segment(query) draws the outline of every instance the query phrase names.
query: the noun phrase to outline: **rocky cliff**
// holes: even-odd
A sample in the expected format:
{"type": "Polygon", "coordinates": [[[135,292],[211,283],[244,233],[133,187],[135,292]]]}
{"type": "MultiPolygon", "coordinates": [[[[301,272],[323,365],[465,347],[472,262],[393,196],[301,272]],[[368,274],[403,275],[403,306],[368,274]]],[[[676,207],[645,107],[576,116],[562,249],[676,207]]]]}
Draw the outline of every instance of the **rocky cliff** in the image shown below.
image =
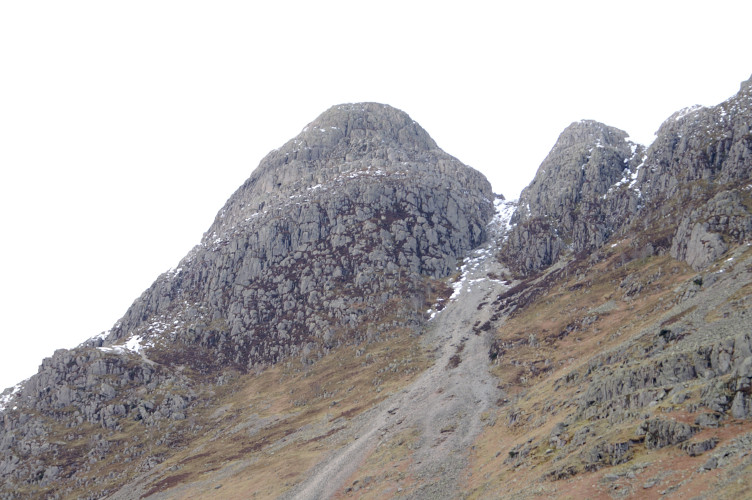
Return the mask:
{"type": "MultiPolygon", "coordinates": [[[[436,281],[456,272],[458,260],[486,239],[486,225],[493,214],[491,186],[483,176],[442,151],[418,124],[402,111],[378,103],[336,105],[314,120],[296,137],[267,155],[247,181],[230,197],[199,244],[172,270],[162,275],[138,298],[111,330],[71,350],[60,350],[43,362],[38,374],[17,388],[7,403],[0,426],[0,475],[6,485],[2,496],[13,498],[13,485],[33,485],[29,491],[45,491],[61,476],[71,478],[89,457],[83,451],[47,439],[60,425],[72,429],[85,423],[117,432],[134,419],[148,426],[190,418],[203,382],[221,383],[226,373],[256,371],[289,359],[305,367],[337,346],[358,344],[407,331],[417,331],[424,322],[425,304],[452,290],[436,281]],[[69,457],[65,464],[53,466],[35,464],[59,463],[59,454],[69,457]]],[[[124,453],[135,459],[139,453],[132,449],[124,453]]]]}
{"type": "Polygon", "coordinates": [[[513,489],[509,496],[524,498],[532,490],[542,495],[578,495],[585,484],[589,493],[613,498],[667,496],[701,498],[734,498],[749,495],[738,487],[752,468],[743,451],[750,439],[752,411],[749,387],[752,346],[749,342],[750,241],[752,142],[752,95],[749,79],[735,96],[716,106],[687,108],[666,119],[649,148],[629,143],[625,133],[591,122],[577,122],[564,131],[529,187],[522,193],[510,233],[498,257],[527,280],[496,299],[497,316],[510,315],[499,329],[489,353],[506,388],[519,392],[500,416],[507,425],[485,433],[488,442],[512,442],[502,454],[485,459],[500,470],[494,481],[479,480],[481,491],[492,492],[507,480],[529,481],[537,486],[513,489]]]}
{"type": "Polygon", "coordinates": [[[333,107],[311,123],[296,137],[268,155],[220,211],[201,243],[171,272],[162,276],[139,298],[105,338],[104,345],[137,336],[143,344],[166,336],[160,325],[172,325],[170,341],[210,350],[211,363],[221,366],[232,363],[240,369],[277,362],[287,356],[314,358],[341,341],[362,341],[368,333],[363,326],[395,298],[404,306],[412,305],[404,319],[419,312],[424,301],[423,277],[442,278],[454,272],[458,259],[485,239],[485,227],[493,212],[491,187],[483,176],[440,150],[428,134],[405,113],[382,104],[366,103],[333,107]]]}
{"type": "MultiPolygon", "coordinates": [[[[510,234],[502,253],[502,258],[518,273],[523,275],[540,270],[552,264],[565,250],[577,253],[600,247],[611,235],[620,223],[607,196],[617,185],[633,175],[644,155],[644,147],[631,142],[624,131],[592,121],[580,121],[572,124],[561,134],[551,151],[541,165],[532,183],[522,191],[516,212],[511,222],[516,225],[510,234]]],[[[630,198],[626,208],[634,209],[636,201],[630,198]]]]}
{"type": "Polygon", "coordinates": [[[612,235],[638,230],[644,233],[640,241],[646,251],[670,251],[673,257],[689,262],[696,269],[703,269],[728,249],[728,242],[743,242],[749,233],[750,213],[745,203],[752,155],[752,89],[749,80],[742,83],[739,93],[714,107],[691,107],[675,113],[662,124],[649,148],[630,142],[625,132],[591,121],[574,123],[564,131],[538,171],[532,183],[522,192],[513,222],[517,224],[501,252],[501,258],[520,274],[530,274],[546,268],[564,253],[577,253],[598,248],[612,235]]]}

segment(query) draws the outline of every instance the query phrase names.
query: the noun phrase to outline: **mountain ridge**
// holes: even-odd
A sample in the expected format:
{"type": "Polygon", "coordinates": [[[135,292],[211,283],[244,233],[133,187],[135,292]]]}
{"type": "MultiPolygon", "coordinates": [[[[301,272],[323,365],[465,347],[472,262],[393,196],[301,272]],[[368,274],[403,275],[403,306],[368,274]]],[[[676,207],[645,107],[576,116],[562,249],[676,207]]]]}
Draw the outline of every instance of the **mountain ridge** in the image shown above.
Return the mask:
{"type": "MultiPolygon", "coordinates": [[[[508,264],[519,273],[537,272],[551,264],[565,250],[577,253],[598,248],[612,235],[628,229],[646,208],[654,213],[666,210],[657,205],[694,205],[705,202],[727,188],[740,189],[737,185],[750,177],[750,128],[752,95],[749,80],[741,84],[739,92],[717,106],[688,108],[675,113],[661,125],[649,148],[627,141],[626,133],[590,121],[576,122],[566,129],[543,163],[531,185],[524,190],[520,198],[522,209],[512,220],[517,224],[501,254],[510,254],[508,264]],[[609,150],[609,145],[600,144],[604,137],[573,132],[584,127],[606,130],[622,140],[620,151],[612,157],[591,159],[591,154],[609,150]],[[686,187],[695,180],[711,182],[706,193],[688,192],[686,187]],[[551,178],[551,168],[557,169],[560,162],[565,162],[569,178],[551,178]],[[540,187],[541,182],[556,187],[560,199],[554,200],[540,187]],[[559,226],[553,228],[553,235],[542,229],[550,224],[545,218],[551,213],[559,226]],[[595,165],[583,184],[580,173],[590,161],[595,165]],[[526,208],[531,202],[540,208],[540,213],[527,213],[526,208]],[[576,157],[560,158],[573,148],[577,149],[576,157]]],[[[689,227],[690,234],[664,235],[670,240],[650,242],[660,251],[670,249],[674,257],[690,261],[697,270],[707,265],[725,251],[726,245],[704,229],[689,227]]],[[[735,222],[736,242],[743,241],[748,230],[746,216],[735,222]]],[[[696,225],[701,214],[689,211],[684,216],[683,226],[696,225]]],[[[727,212],[740,214],[746,211],[726,195],[727,212]]]]}
{"type": "Polygon", "coordinates": [[[332,106],[279,149],[272,151],[224,205],[202,239],[174,269],[160,276],[133,304],[111,330],[44,360],[37,375],[3,394],[0,427],[0,497],[133,498],[211,497],[246,498],[250,490],[267,498],[333,496],[428,498],[575,495],[583,483],[603,497],[653,495],[659,483],[666,494],[707,496],[710,483],[733,497],[736,482],[752,465],[739,451],[752,432],[749,318],[752,212],[752,77],[737,94],[717,106],[679,111],[664,122],[649,148],[632,142],[624,131],[590,120],[572,123],[562,133],[507,222],[510,204],[495,197],[485,177],[444,152],[408,114],[377,102],[332,106]]]}

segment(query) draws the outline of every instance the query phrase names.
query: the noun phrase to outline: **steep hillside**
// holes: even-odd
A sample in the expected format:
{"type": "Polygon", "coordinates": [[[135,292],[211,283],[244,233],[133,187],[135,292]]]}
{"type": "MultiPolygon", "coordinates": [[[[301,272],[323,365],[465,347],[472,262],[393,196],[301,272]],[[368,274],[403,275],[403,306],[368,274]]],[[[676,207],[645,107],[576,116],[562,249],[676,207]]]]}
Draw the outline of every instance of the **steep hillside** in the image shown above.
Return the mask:
{"type": "Polygon", "coordinates": [[[269,154],[221,210],[202,240],[175,269],[159,277],[110,330],[73,350],[60,350],[42,363],[39,373],[7,394],[0,431],[0,474],[3,478],[3,498],[52,495],[101,497],[142,469],[150,469],[187,443],[206,425],[196,418],[229,379],[286,362],[297,373],[335,349],[397,338],[398,343],[419,332],[426,320],[423,311],[438,298],[452,293],[439,279],[455,272],[459,259],[486,239],[486,226],[493,213],[493,195],[486,178],[440,150],[426,132],[405,113],[384,105],[368,103],[335,106],[304,128],[300,135],[269,154]],[[116,468],[125,460],[135,465],[116,468]]]}
{"type": "Polygon", "coordinates": [[[484,177],[440,150],[426,132],[401,111],[374,103],[333,106],[277,151],[272,151],[222,208],[199,245],[139,297],[110,331],[45,360],[36,376],[3,393],[0,403],[0,498],[231,498],[410,498],[749,498],[752,432],[752,78],[719,106],[688,108],[666,119],[649,148],[632,142],[624,131],[593,121],[574,122],[562,134],[517,203],[493,195],[484,177]]]}
{"type": "Polygon", "coordinates": [[[505,498],[579,497],[600,498],[743,498],[752,462],[747,451],[752,437],[749,384],[752,356],[750,305],[752,298],[752,251],[747,243],[736,247],[700,274],[668,255],[647,255],[632,239],[617,239],[585,258],[568,260],[496,298],[497,314],[509,314],[509,320],[497,326],[490,353],[495,373],[508,396],[493,417],[493,423],[478,440],[467,488],[471,498],[498,498],[499,490],[507,492],[505,498]]]}
{"type": "MultiPolygon", "coordinates": [[[[747,450],[752,439],[750,384],[752,357],[750,305],[752,276],[750,243],[752,90],[748,80],[734,97],[713,108],[689,108],[670,117],[658,130],[655,142],[642,154],[640,146],[632,147],[637,155],[628,157],[623,135],[619,136],[625,169],[623,178],[610,186],[604,181],[588,188],[572,172],[578,160],[561,154],[570,132],[591,124],[575,124],[564,133],[520,201],[516,225],[498,257],[507,263],[525,256],[525,266],[515,267],[529,279],[496,299],[497,314],[510,317],[497,327],[490,355],[495,364],[494,371],[511,397],[497,414],[496,424],[482,436],[468,487],[478,498],[496,498],[503,487],[510,498],[597,496],[608,497],[741,498],[748,494],[746,477],[752,466],[747,450]],[[554,229],[536,222],[557,209],[554,229]],[[559,188],[542,196],[537,191],[544,182],[559,188]],[[573,230],[566,220],[579,221],[582,231],[573,230]],[[527,249],[524,241],[543,242],[527,249]],[[559,195],[551,205],[551,193],[559,195]]],[[[619,157],[610,155],[591,166],[602,176],[615,172],[619,157]]],[[[591,133],[579,146],[579,152],[608,148],[601,137],[591,133]]]]}
{"type": "Polygon", "coordinates": [[[752,160],[752,79],[743,83],[735,96],[716,106],[707,108],[697,106],[674,113],[658,130],[655,141],[647,149],[628,140],[625,132],[594,122],[574,123],[563,132],[531,183],[521,194],[519,209],[512,220],[516,224],[499,256],[519,274],[531,274],[546,268],[564,254],[588,252],[600,247],[613,235],[642,232],[640,242],[652,251],[670,250],[673,257],[686,261],[699,270],[710,264],[732,245],[745,241],[750,229],[749,205],[744,202],[749,183],[752,160]]]}

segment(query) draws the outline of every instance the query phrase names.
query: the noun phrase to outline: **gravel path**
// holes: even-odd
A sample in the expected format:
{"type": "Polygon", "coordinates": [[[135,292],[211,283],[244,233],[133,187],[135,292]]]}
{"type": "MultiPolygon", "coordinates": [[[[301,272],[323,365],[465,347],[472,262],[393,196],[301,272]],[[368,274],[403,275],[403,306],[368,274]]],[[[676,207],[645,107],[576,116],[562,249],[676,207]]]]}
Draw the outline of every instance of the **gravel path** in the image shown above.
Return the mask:
{"type": "Polygon", "coordinates": [[[352,429],[356,437],[349,445],[338,450],[313,469],[308,479],[289,492],[285,497],[304,500],[329,498],[341,489],[379,442],[389,440],[392,435],[411,430],[419,432],[419,439],[414,448],[410,473],[422,486],[418,490],[401,494],[401,498],[457,498],[463,472],[467,468],[470,448],[483,426],[480,416],[503,396],[489,370],[488,350],[492,331],[473,333],[473,326],[490,320],[491,306],[483,307],[482,303],[489,303],[509,286],[500,281],[489,279],[489,273],[501,274],[502,270],[493,255],[494,241],[498,241],[505,224],[498,217],[492,224],[490,243],[472,253],[463,267],[462,277],[455,285],[455,293],[447,306],[430,321],[424,339],[429,349],[435,349],[438,354],[435,364],[404,390],[389,397],[375,408],[353,420],[352,429]],[[450,360],[455,354],[461,357],[458,365],[450,368],[450,360]]]}

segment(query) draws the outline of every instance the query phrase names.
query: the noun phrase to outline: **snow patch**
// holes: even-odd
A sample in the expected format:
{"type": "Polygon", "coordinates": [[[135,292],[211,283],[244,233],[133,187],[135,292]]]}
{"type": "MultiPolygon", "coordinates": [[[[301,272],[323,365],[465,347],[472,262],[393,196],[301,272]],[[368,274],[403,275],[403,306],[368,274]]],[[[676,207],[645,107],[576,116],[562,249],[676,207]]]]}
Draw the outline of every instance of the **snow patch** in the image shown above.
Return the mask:
{"type": "MultiPolygon", "coordinates": [[[[502,228],[508,231],[512,228],[511,219],[518,207],[518,200],[507,200],[497,199],[494,200],[495,214],[491,222],[491,224],[497,225],[497,227],[502,228]]],[[[529,204],[528,206],[528,214],[529,212],[529,204]]]]}
{"type": "Polygon", "coordinates": [[[704,106],[700,105],[693,105],[695,106],[686,107],[675,113],[674,118],[675,121],[678,121],[704,108],[704,106]]]}
{"type": "Polygon", "coordinates": [[[122,354],[128,352],[140,353],[144,348],[153,347],[152,343],[144,339],[144,337],[140,335],[132,335],[125,343],[118,345],[97,347],[100,351],[109,353],[122,354]]]}
{"type": "Polygon", "coordinates": [[[453,283],[452,287],[454,291],[452,295],[450,296],[450,300],[454,300],[458,298],[462,291],[466,278],[466,274],[463,272],[460,279],[454,283],[453,283]]]}
{"type": "MultiPolygon", "coordinates": [[[[10,403],[15,395],[20,391],[23,382],[17,384],[6,394],[0,394],[0,412],[3,412],[10,403]]],[[[15,409],[16,407],[12,408],[15,409]]]]}
{"type": "Polygon", "coordinates": [[[131,351],[138,352],[142,349],[142,338],[139,336],[134,336],[128,340],[124,345],[126,349],[131,351]]]}

